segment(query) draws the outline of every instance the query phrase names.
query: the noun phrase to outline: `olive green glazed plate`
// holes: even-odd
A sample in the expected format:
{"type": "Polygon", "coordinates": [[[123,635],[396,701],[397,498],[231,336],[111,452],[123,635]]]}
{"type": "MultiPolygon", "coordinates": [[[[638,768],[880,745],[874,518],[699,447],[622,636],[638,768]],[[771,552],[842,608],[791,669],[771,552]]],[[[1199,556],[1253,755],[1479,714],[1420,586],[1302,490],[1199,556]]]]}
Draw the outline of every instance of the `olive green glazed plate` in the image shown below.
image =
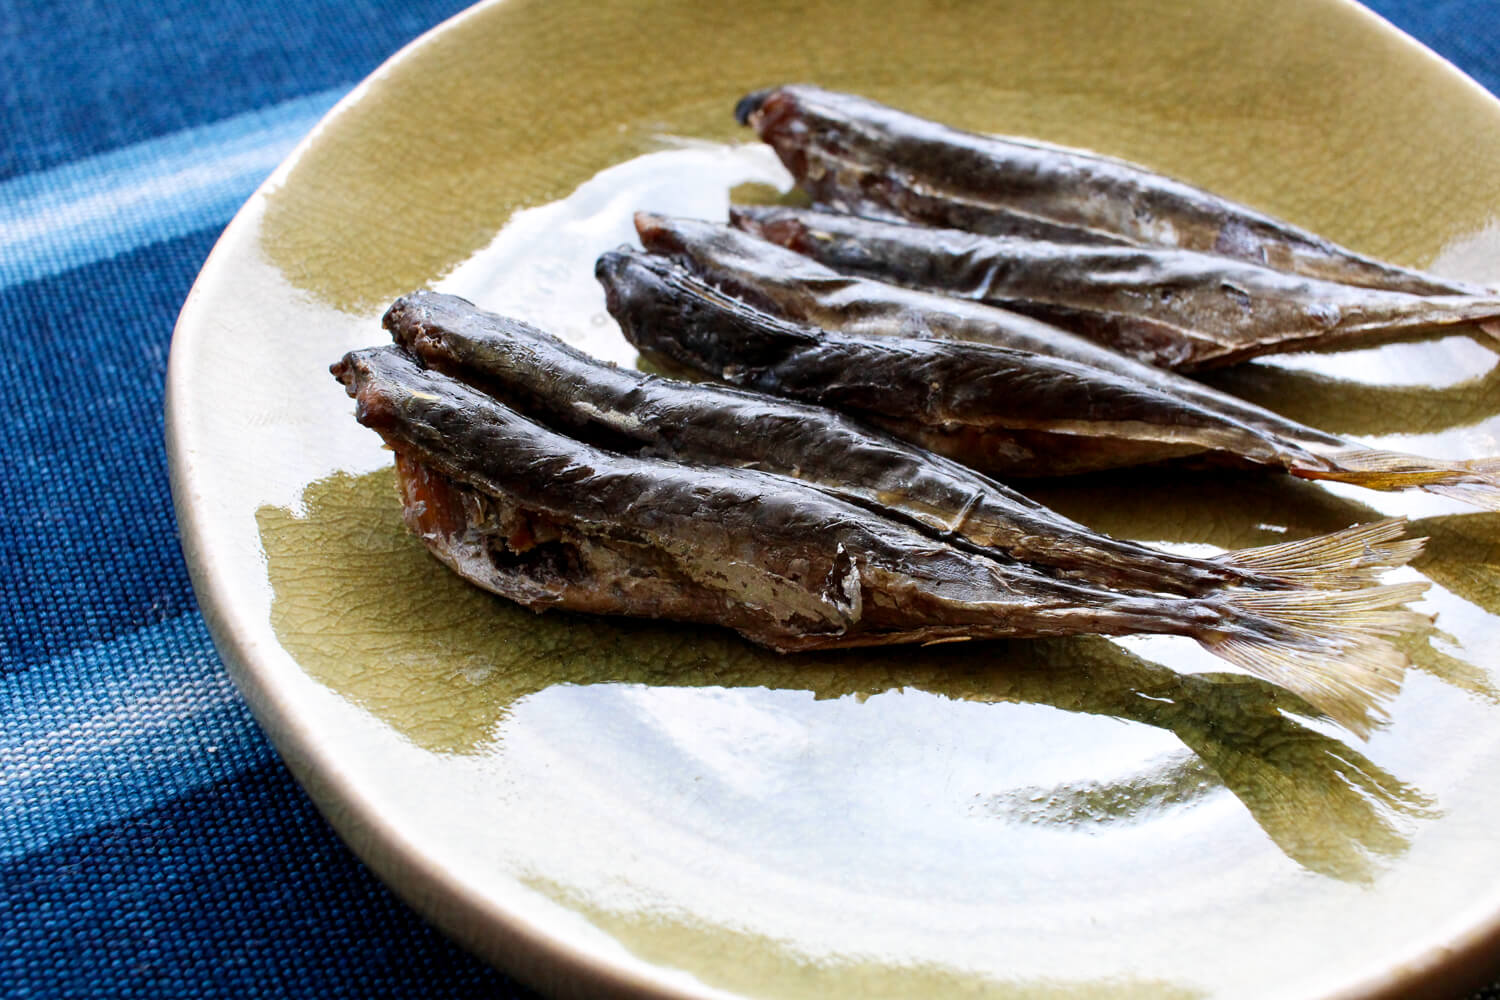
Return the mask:
{"type": "MultiPolygon", "coordinates": [[[[1270,476],[1144,471],[1034,487],[1036,497],[1105,532],[1197,552],[1267,543],[1400,512],[1430,541],[1425,556],[1392,578],[1428,578],[1433,630],[1405,640],[1413,665],[1387,725],[1364,742],[1176,638],[993,643],[797,657],[769,655],[720,630],[526,612],[459,582],[402,529],[389,458],[326,369],[348,349],[384,341],[378,317],[394,295],[429,285],[532,320],[600,356],[635,364],[591,277],[596,254],[629,239],[632,209],[721,218],[730,198],[778,198],[788,178],[730,116],[742,92],[791,80],[850,90],[973,129],[1028,135],[1127,157],[1251,203],[1368,253],[1478,281],[1500,282],[1500,106],[1468,79],[1364,10],[1343,0],[1130,0],[697,4],[667,0],[501,0],[474,8],[408,47],[341,103],[243,209],[218,244],[182,312],[170,357],[168,421],[175,500],[198,596],[228,667],[290,767],[340,833],[406,900],[479,953],[548,992],[580,996],[1116,998],[1445,996],[1486,973],[1500,947],[1500,518],[1444,500],[1325,488],[1270,476]]],[[[1284,357],[1215,376],[1217,384],[1304,421],[1388,447],[1456,458],[1500,454],[1500,367],[1481,338],[1464,334],[1336,355],[1284,357]]]]}

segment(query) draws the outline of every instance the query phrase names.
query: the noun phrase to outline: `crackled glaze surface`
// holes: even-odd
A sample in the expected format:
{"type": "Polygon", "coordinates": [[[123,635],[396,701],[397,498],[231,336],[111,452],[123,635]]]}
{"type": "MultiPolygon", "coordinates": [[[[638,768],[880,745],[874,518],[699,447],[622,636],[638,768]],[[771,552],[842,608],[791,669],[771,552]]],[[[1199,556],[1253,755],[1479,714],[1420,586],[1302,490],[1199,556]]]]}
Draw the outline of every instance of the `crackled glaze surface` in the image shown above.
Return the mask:
{"type": "MultiPolygon", "coordinates": [[[[1385,728],[1366,743],[1302,715],[1270,685],[1234,675],[1184,639],[1022,642],[783,658],[714,630],[530,614],[468,587],[440,568],[402,528],[388,460],[325,368],[347,349],[382,340],[378,317],[390,297],[427,284],[521,315],[608,359],[634,364],[591,277],[594,255],[629,238],[633,208],[721,217],[731,195],[765,198],[787,183],[778,165],[734,126],[729,109],[744,90],[791,79],[850,89],[971,128],[1031,135],[1128,157],[1235,196],[1365,251],[1459,276],[1500,282],[1500,107],[1435,59],[1354,6],[1329,0],[1045,3],[884,3],[856,18],[843,5],[503,2],[478,7],[418,42],[347,100],[240,215],[207,266],[180,320],[169,379],[174,490],[201,601],[230,667],[286,759],[340,830],[406,897],[480,951],[551,990],[694,996],[1223,997],[1373,995],[1473,967],[1500,932],[1500,801],[1491,793],[1500,750],[1500,518],[1433,498],[1393,497],[1258,476],[1139,472],[1034,487],[1036,498],[1109,533],[1209,552],[1326,530],[1385,513],[1408,513],[1431,544],[1409,575],[1430,578],[1435,630],[1407,641],[1415,666],[1385,728]]],[[[1500,454],[1497,354],[1464,335],[1338,355],[1286,357],[1214,375],[1216,384],[1330,430],[1437,456],[1500,454]]]]}

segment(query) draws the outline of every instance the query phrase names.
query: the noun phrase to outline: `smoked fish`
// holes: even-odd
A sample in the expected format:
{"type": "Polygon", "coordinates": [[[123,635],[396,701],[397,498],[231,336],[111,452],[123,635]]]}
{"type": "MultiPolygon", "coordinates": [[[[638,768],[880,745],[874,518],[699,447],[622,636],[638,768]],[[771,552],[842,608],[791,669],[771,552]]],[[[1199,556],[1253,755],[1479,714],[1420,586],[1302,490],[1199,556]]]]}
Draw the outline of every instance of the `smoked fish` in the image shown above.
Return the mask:
{"type": "Polygon", "coordinates": [[[1025,566],[961,549],[792,479],[756,470],[696,465],[606,451],[549,429],[456,379],[425,368],[398,346],[353,351],[331,368],[356,402],[355,416],[394,449],[406,523],[440,561],[479,586],[539,611],[553,608],[728,626],[758,644],[782,651],[983,638],[1148,633],[1191,636],[1206,648],[1292,691],[1356,732],[1366,734],[1399,684],[1406,660],[1387,637],[1420,624],[1421,617],[1399,606],[1421,594],[1423,584],[1406,583],[1337,591],[1225,591],[1194,599],[1116,592],[1052,578],[1025,566]]]}
{"type": "Polygon", "coordinates": [[[1341,589],[1370,585],[1382,570],[1404,563],[1420,550],[1420,540],[1401,540],[1404,522],[1397,518],[1354,527],[1338,533],[1206,558],[1179,555],[1101,535],[954,461],[927,452],[830,409],[712,383],[687,383],[603,363],[522,321],[484,311],[461,297],[419,290],[397,300],[385,313],[384,324],[395,340],[428,367],[457,378],[554,429],[619,453],[695,464],[750,468],[798,479],[831,496],[894,519],[910,522],[958,547],[976,547],[1030,565],[1044,573],[1110,588],[1202,595],[1224,587],[1341,589]]]}
{"type": "MultiPolygon", "coordinates": [[[[628,337],[643,350],[731,383],[843,409],[906,439],[991,474],[1003,476],[1056,476],[1173,459],[1205,458],[1280,469],[1300,478],[1339,481],[1382,490],[1416,488],[1500,510],[1500,461],[1445,462],[1378,450],[1309,428],[1171,373],[1117,357],[1107,368],[1021,346],[904,336],[867,337],[784,319],[751,303],[783,300],[761,289],[721,289],[695,276],[674,259],[627,251],[606,253],[596,272],[606,287],[607,302],[628,337]]],[[[637,220],[649,246],[668,249],[686,229],[648,217],[637,220]]],[[[897,330],[914,325],[903,315],[897,330]]]]}
{"type": "Polygon", "coordinates": [[[1107,242],[1187,249],[1223,255],[1314,278],[1422,295],[1474,294],[1482,288],[1407,269],[1362,255],[1262,212],[1126,161],[1033,140],[965,132],[859,97],[801,84],[752,92],[739,101],[734,115],[771,145],[798,183],[818,202],[844,212],[901,219],[992,235],[1019,235],[1074,243],[1107,242]]]}
{"type": "Polygon", "coordinates": [[[1070,330],[1150,365],[1184,371],[1231,364],[1269,353],[1360,346],[1405,335],[1500,319],[1500,297],[1465,295],[1424,296],[1356,286],[1293,274],[1217,254],[1167,248],[1071,244],[1012,236],[994,236],[797,208],[749,206],[732,210],[732,224],[842,272],[977,301],[1023,313],[1070,330]]]}

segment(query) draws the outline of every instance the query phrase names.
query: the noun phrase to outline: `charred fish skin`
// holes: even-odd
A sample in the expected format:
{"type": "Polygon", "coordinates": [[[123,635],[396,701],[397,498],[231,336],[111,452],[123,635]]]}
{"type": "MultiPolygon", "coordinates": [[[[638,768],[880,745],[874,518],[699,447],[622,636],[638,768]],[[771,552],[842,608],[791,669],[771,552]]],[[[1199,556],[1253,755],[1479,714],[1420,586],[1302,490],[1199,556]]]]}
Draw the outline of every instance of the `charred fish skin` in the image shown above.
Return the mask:
{"type": "MultiPolygon", "coordinates": [[[[419,290],[396,301],[386,313],[385,325],[395,340],[425,363],[584,441],[622,452],[695,464],[753,468],[800,479],[838,498],[913,522],[955,544],[970,543],[1036,566],[1045,572],[1106,587],[1201,595],[1231,584],[1274,588],[1290,585],[1272,566],[1250,569],[1219,561],[1175,555],[1100,535],[951,460],[917,448],[829,409],[711,383],[688,384],[604,364],[527,324],[488,312],[454,296],[419,290]]],[[[663,279],[652,269],[660,263],[626,251],[603,254],[595,269],[608,290],[663,279]]]]}
{"type": "Polygon", "coordinates": [[[786,207],[746,206],[731,212],[734,226],[809,257],[837,271],[967,299],[1024,313],[1074,331],[1147,364],[1184,371],[1231,364],[1269,353],[1363,345],[1396,336],[1500,318],[1500,298],[1470,296],[1422,296],[1354,286],[1292,274],[1216,254],[1150,247],[1087,246],[880,221],[842,214],[786,207]]]}
{"type": "Polygon", "coordinates": [[[1074,473],[1219,452],[1262,464],[1286,463],[1285,448],[1247,427],[1150,386],[1066,360],[990,345],[904,338],[872,339],[846,336],[789,323],[721,294],[667,260],[642,254],[635,257],[636,268],[602,271],[608,306],[627,337],[637,348],[738,385],[850,411],[922,446],[994,475],[1043,476],[1074,473]]]}
{"type": "Polygon", "coordinates": [[[1001,235],[1017,232],[1017,214],[1058,228],[1044,238],[1070,240],[1112,235],[1140,245],[1177,247],[1234,257],[1278,269],[1333,281],[1425,295],[1484,293],[1481,288],[1392,265],[1349,250],[1284,221],[1137,165],[1085,151],[1025,140],[963,132],[863,98],[806,85],[789,85],[748,94],[736,107],[737,120],[755,129],[815,200],[858,214],[878,213],[944,227],[1001,235]]]}
{"type": "MultiPolygon", "coordinates": [[[[470,580],[536,609],[549,607],[727,625],[753,641],[784,651],[942,639],[1149,632],[1215,636],[1249,616],[1208,599],[1179,599],[1113,592],[1059,581],[1022,567],[960,550],[784,477],[747,470],[697,466],[611,454],[550,430],[455,379],[423,368],[399,347],[352,351],[333,370],[356,400],[356,419],[380,433],[398,455],[409,520],[444,561],[470,580]]],[[[1274,622],[1255,620],[1255,627],[1276,631],[1274,622]]]]}

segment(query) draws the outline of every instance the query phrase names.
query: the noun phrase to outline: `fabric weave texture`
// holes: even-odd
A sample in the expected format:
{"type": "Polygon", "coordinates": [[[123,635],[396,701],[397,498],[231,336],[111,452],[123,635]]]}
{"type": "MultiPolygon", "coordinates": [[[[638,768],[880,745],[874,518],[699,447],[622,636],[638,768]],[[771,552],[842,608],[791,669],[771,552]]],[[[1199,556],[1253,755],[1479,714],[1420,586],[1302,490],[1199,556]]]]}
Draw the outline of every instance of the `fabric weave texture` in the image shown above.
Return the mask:
{"type": "MultiPolygon", "coordinates": [[[[0,445],[0,957],[0,997],[532,997],[533,993],[463,952],[404,906],[338,840],[282,766],[225,675],[193,597],[175,532],[163,443],[163,382],[173,323],[196,274],[230,216],[323,112],[397,48],[462,8],[458,0],[236,0],[232,3],[0,1],[0,324],[0,397],[12,401],[0,445]]],[[[1374,9],[1452,60],[1492,91],[1500,90],[1500,8],[1491,0],[1375,0],[1374,9]]],[[[1500,1000],[1500,985],[1474,997],[1500,1000]]]]}

